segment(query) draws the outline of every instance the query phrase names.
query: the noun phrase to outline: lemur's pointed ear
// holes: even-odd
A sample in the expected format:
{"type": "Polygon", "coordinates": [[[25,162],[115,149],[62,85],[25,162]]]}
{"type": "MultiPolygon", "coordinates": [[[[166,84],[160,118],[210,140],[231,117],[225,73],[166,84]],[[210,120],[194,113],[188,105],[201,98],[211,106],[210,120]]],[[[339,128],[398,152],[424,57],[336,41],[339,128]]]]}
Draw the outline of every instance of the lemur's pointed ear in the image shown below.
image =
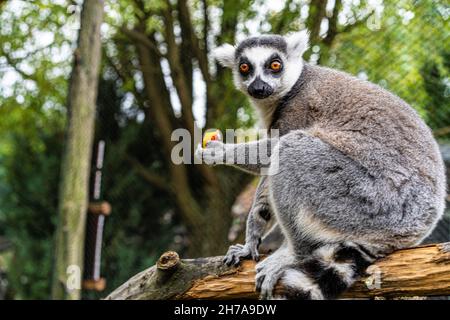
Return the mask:
{"type": "Polygon", "coordinates": [[[287,47],[288,55],[291,57],[301,57],[304,53],[309,47],[309,32],[306,30],[302,30],[302,31],[290,34],[290,35],[285,36],[286,41],[287,43],[287,47]]]}
{"type": "Polygon", "coordinates": [[[220,46],[213,50],[213,55],[215,59],[217,59],[220,64],[225,67],[232,68],[234,67],[235,63],[235,47],[229,44],[224,44],[220,46]]]}

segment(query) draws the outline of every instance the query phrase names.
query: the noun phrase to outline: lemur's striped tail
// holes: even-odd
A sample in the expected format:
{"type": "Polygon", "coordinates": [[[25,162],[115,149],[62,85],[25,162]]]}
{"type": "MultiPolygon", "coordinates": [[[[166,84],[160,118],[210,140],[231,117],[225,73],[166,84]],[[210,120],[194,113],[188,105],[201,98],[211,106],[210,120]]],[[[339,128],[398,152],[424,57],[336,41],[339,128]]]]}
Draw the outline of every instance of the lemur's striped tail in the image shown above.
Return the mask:
{"type": "Polygon", "coordinates": [[[300,262],[298,265],[286,270],[281,280],[282,283],[286,289],[285,299],[311,299],[315,300],[328,299],[333,299],[337,297],[346,290],[360,277],[365,273],[366,268],[381,256],[376,256],[364,247],[351,243],[343,244],[330,244],[322,246],[314,251],[312,256],[300,262]]]}

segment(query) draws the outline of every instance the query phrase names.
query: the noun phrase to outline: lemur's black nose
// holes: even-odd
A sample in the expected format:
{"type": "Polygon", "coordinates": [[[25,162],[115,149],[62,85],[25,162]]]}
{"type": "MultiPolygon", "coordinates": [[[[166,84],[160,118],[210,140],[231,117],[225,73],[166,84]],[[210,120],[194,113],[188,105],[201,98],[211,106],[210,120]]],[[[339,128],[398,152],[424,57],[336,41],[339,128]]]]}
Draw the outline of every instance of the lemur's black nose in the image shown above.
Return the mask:
{"type": "Polygon", "coordinates": [[[272,94],[273,93],[273,89],[269,84],[265,82],[258,76],[257,76],[253,82],[252,82],[248,88],[248,93],[253,97],[258,99],[262,99],[266,98],[272,94]]]}

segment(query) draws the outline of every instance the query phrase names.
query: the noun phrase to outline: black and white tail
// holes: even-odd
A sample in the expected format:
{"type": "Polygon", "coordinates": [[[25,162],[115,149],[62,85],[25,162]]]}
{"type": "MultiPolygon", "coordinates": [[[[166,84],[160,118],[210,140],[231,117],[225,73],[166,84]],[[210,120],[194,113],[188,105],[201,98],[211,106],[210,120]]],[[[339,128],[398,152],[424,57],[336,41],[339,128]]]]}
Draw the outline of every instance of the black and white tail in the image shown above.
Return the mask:
{"type": "Polygon", "coordinates": [[[284,298],[289,299],[315,300],[330,299],[336,298],[350,287],[357,279],[365,274],[365,269],[381,256],[375,255],[369,250],[360,245],[352,243],[343,243],[339,244],[329,244],[322,246],[314,251],[312,256],[301,261],[298,265],[286,270],[281,281],[286,290],[284,298]]]}

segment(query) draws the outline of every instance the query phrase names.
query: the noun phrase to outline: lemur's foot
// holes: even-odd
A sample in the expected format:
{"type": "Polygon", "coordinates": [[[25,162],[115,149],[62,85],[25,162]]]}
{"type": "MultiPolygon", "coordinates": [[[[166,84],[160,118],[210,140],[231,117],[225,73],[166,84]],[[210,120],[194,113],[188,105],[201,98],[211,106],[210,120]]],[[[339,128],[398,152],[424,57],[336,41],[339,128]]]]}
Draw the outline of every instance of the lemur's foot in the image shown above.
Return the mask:
{"type": "Polygon", "coordinates": [[[232,265],[237,266],[240,262],[242,260],[247,258],[251,258],[256,261],[259,261],[259,255],[257,245],[253,245],[247,244],[243,245],[241,244],[237,244],[229,247],[229,249],[223,260],[223,262],[229,266],[232,265]]]}
{"type": "Polygon", "coordinates": [[[286,255],[277,251],[264,260],[260,262],[256,265],[256,276],[255,283],[256,291],[260,291],[260,299],[274,299],[273,292],[278,281],[283,276],[285,271],[290,267],[293,262],[293,258],[286,255]]]}
{"type": "Polygon", "coordinates": [[[224,158],[225,152],[225,144],[220,141],[210,141],[206,144],[206,148],[202,148],[200,144],[195,151],[195,156],[200,159],[205,163],[209,165],[218,164],[223,164],[225,160],[224,158]]]}

